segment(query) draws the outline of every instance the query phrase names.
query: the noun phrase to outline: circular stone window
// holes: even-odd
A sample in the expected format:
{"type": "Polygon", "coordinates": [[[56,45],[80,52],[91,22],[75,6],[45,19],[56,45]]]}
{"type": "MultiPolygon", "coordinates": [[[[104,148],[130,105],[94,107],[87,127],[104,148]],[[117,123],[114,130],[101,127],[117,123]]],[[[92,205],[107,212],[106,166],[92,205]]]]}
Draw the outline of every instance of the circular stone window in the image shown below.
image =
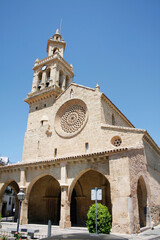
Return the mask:
{"type": "Polygon", "coordinates": [[[115,146],[117,147],[121,145],[122,141],[120,137],[118,136],[116,136],[112,138],[111,143],[115,146]]]}
{"type": "Polygon", "coordinates": [[[87,121],[88,117],[88,112],[86,104],[81,100],[79,99],[72,99],[63,104],[59,109],[56,114],[55,121],[55,129],[58,135],[68,138],[76,135],[83,129],[87,121]]]}

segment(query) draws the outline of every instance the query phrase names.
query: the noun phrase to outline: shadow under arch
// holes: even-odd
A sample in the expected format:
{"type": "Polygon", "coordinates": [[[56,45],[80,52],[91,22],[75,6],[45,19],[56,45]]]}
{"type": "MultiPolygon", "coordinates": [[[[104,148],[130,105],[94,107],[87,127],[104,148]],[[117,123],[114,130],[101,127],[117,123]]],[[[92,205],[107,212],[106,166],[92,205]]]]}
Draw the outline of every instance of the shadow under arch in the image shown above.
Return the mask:
{"type": "Polygon", "coordinates": [[[139,176],[137,184],[137,194],[138,208],[139,218],[139,222],[140,228],[145,227],[147,224],[147,219],[148,205],[147,207],[148,203],[148,196],[146,184],[144,179],[143,176],[139,176]]]}
{"type": "Polygon", "coordinates": [[[31,223],[41,223],[45,224],[48,223],[48,220],[51,220],[52,224],[58,224],[60,219],[60,208],[61,190],[59,182],[52,176],[47,174],[43,174],[43,175],[36,177],[30,184],[27,192],[28,204],[28,222],[31,223]]]}
{"type": "Polygon", "coordinates": [[[0,199],[2,203],[1,214],[3,217],[3,204],[2,200],[5,189],[9,186],[14,192],[15,196],[15,204],[14,206],[15,210],[14,217],[14,221],[17,221],[18,217],[19,203],[17,196],[17,192],[18,193],[20,189],[18,184],[17,183],[14,179],[11,179],[9,180],[5,183],[4,184],[1,189],[0,192],[0,199]]]}
{"type": "Polygon", "coordinates": [[[84,171],[80,172],[78,176],[74,179],[70,187],[69,191],[70,211],[71,221],[72,225],[81,226],[85,226],[85,223],[87,219],[87,214],[90,206],[95,203],[95,202],[91,200],[91,189],[96,187],[101,188],[102,188],[102,200],[97,202],[99,202],[108,207],[110,213],[112,214],[111,194],[110,191],[110,184],[107,178],[101,172],[94,169],[88,168],[90,169],[85,169],[84,171]]]}

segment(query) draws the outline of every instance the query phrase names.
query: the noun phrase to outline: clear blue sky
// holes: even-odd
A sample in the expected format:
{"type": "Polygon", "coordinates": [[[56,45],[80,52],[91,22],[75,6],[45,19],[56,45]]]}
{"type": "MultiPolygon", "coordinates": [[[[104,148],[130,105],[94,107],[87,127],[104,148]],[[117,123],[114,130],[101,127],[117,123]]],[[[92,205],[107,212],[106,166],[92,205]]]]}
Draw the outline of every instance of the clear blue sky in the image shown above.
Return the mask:
{"type": "Polygon", "coordinates": [[[81,0],[77,1],[73,0],[13,0],[0,0],[0,21],[1,25],[0,36],[0,77],[1,81],[0,106],[0,155],[9,157],[11,162],[21,161],[23,148],[24,136],[26,130],[29,106],[23,101],[31,90],[34,62],[37,57],[41,59],[47,56],[46,49],[47,41],[60,25],[60,21],[62,18],[62,35],[67,43],[64,57],[67,62],[73,64],[75,76],[74,81],[79,84],[91,87],[95,87],[98,81],[101,90],[122,112],[133,124],[137,128],[146,129],[154,140],[160,147],[160,0],[81,0]]]}

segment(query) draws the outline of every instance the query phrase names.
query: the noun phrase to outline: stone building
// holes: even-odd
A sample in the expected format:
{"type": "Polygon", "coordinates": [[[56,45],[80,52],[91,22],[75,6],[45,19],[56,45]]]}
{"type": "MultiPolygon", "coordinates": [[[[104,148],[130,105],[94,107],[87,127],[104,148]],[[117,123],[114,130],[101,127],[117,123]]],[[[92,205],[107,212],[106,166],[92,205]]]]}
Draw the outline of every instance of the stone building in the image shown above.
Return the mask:
{"type": "Polygon", "coordinates": [[[79,85],[72,81],[74,75],[72,64],[68,64],[63,57],[66,44],[57,30],[55,34],[48,40],[47,49],[48,56],[42,60],[36,59],[35,64],[33,68],[34,72],[32,89],[25,100],[29,106],[29,112],[27,128],[24,139],[23,158],[21,163],[0,167],[0,199],[2,199],[4,189],[9,185],[17,194],[22,187],[26,194],[26,197],[22,204],[21,223],[47,223],[48,219],[51,219],[53,224],[59,224],[63,229],[72,225],[85,226],[86,215],[90,205],[94,203],[91,199],[91,189],[97,187],[102,189],[102,199],[101,203],[107,206],[112,216],[112,232],[133,233],[138,232],[142,227],[150,226],[151,222],[159,223],[160,203],[160,149],[149,135],[146,130],[137,129],[132,124],[108,98],[100,90],[98,84],[95,89],[79,85]]]}

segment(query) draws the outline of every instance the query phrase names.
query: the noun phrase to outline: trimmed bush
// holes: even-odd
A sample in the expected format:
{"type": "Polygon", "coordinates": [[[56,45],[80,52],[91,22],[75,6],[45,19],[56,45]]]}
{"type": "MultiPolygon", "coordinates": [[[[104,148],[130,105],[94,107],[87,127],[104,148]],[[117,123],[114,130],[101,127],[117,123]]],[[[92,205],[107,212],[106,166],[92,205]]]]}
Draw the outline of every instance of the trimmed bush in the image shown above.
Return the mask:
{"type": "MultiPolygon", "coordinates": [[[[111,230],[111,216],[108,210],[108,208],[100,203],[97,203],[97,229],[98,233],[107,234],[109,234],[111,230]]],[[[90,233],[96,233],[96,211],[95,204],[93,204],[90,208],[87,214],[88,220],[86,221],[86,225],[90,233]]]]}

